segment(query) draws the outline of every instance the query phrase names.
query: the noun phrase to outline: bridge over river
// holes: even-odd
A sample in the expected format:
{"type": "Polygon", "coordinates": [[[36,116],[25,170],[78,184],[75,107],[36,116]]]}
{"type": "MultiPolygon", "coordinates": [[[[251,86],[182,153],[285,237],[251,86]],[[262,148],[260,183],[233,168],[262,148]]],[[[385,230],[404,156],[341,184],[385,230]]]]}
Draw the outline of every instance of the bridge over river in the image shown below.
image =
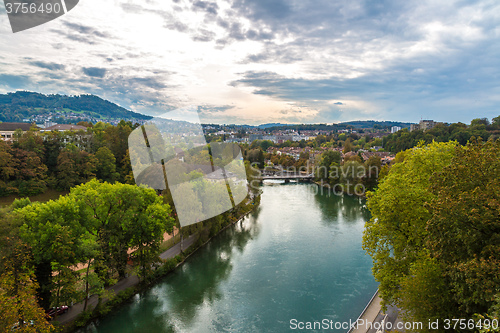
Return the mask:
{"type": "Polygon", "coordinates": [[[297,174],[287,173],[277,173],[273,174],[269,173],[265,173],[258,177],[256,178],[261,181],[261,182],[265,180],[284,180],[286,184],[292,180],[294,180],[298,182],[309,182],[313,180],[314,178],[314,174],[309,174],[301,173],[297,174]]]}

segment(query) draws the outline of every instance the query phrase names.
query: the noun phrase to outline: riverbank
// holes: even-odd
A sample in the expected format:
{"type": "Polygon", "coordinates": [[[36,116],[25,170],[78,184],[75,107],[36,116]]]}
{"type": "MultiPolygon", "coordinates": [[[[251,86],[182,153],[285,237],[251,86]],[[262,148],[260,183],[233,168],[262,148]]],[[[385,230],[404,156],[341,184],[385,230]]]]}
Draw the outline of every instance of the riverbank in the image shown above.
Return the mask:
{"type": "Polygon", "coordinates": [[[347,333],[367,333],[390,332],[404,332],[404,324],[400,317],[401,309],[391,305],[387,306],[386,312],[382,312],[382,299],[380,298],[378,288],[377,290],[364,309],[356,321],[357,325],[355,327],[351,327],[347,333]]]}
{"type": "MultiPolygon", "coordinates": [[[[358,323],[366,323],[368,322],[373,323],[376,318],[379,314],[382,308],[381,303],[381,299],[377,290],[368,303],[356,321],[358,323]]],[[[355,328],[351,328],[347,333],[366,333],[369,329],[364,325],[359,325],[355,328]]]]}
{"type": "Polygon", "coordinates": [[[54,323],[60,332],[72,332],[78,329],[86,326],[91,322],[107,314],[114,309],[126,302],[134,295],[149,288],[159,280],[180,266],[195,252],[206,244],[214,237],[222,231],[240,221],[253,211],[260,204],[260,195],[252,199],[248,199],[243,205],[238,207],[239,216],[228,219],[228,223],[221,228],[217,233],[206,240],[202,239],[202,234],[208,230],[203,229],[183,240],[181,249],[181,243],[176,243],[170,248],[160,254],[159,257],[162,261],[162,265],[156,268],[152,277],[146,281],[140,281],[136,275],[131,275],[121,280],[114,285],[106,289],[110,296],[99,299],[98,295],[93,295],[87,302],[87,311],[83,310],[85,301],[73,305],[68,312],[58,317],[54,323]]]}

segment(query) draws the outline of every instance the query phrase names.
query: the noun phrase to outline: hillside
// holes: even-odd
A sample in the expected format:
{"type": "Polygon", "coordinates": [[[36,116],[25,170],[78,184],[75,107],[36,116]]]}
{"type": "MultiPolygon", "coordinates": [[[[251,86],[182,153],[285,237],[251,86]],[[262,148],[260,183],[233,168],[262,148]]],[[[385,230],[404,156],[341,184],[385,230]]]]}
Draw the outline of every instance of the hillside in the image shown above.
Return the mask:
{"type": "Polygon", "coordinates": [[[258,128],[272,131],[273,130],[284,130],[288,129],[303,130],[323,130],[328,131],[344,129],[348,128],[363,129],[387,129],[393,126],[399,126],[403,128],[409,128],[411,123],[402,122],[394,121],[389,121],[359,120],[357,121],[352,121],[333,124],[266,124],[258,126],[258,128]]]}
{"type": "Polygon", "coordinates": [[[68,96],[64,95],[46,95],[33,92],[19,91],[14,93],[0,94],[0,121],[5,122],[21,122],[26,120],[39,122],[51,115],[53,119],[57,118],[59,123],[68,122],[74,122],[78,120],[83,120],[95,122],[101,120],[147,120],[152,118],[152,117],[130,111],[113,103],[93,95],[68,96]]]}
{"type": "Polygon", "coordinates": [[[389,128],[393,126],[398,126],[404,128],[410,128],[411,123],[394,121],[386,121],[364,120],[359,120],[357,121],[352,121],[340,123],[337,125],[342,126],[346,125],[344,126],[350,125],[356,128],[370,129],[371,128],[380,129],[385,128],[389,128]]]}

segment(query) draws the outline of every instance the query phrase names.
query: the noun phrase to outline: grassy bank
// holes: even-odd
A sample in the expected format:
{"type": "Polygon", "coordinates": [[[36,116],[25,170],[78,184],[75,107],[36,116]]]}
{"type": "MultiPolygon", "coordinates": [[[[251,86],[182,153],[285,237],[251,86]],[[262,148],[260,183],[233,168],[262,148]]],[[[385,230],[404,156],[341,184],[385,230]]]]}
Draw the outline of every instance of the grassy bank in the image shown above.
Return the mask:
{"type": "MultiPolygon", "coordinates": [[[[58,199],[61,195],[66,195],[70,192],[68,191],[59,191],[52,189],[47,189],[44,193],[33,196],[28,196],[32,203],[33,202],[39,201],[40,202],[45,202],[58,199]]],[[[9,195],[11,196],[4,197],[0,197],[0,206],[8,206],[12,204],[16,199],[20,199],[21,197],[17,195],[9,195]]]]}

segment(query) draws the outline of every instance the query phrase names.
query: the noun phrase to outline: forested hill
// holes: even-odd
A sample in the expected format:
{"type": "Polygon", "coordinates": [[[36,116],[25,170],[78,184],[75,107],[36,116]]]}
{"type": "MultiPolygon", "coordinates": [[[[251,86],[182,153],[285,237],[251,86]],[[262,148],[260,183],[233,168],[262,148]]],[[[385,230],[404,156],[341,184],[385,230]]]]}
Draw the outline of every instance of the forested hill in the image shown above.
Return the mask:
{"type": "Polygon", "coordinates": [[[344,129],[350,128],[361,129],[388,129],[393,126],[399,126],[403,128],[410,128],[411,123],[392,121],[359,120],[357,121],[352,121],[339,123],[329,124],[284,124],[276,123],[259,125],[258,128],[267,130],[271,131],[276,130],[285,130],[289,129],[302,130],[324,130],[328,131],[344,129]]]}
{"type": "Polygon", "coordinates": [[[64,118],[64,115],[68,113],[81,114],[83,118],[90,118],[98,120],[112,119],[139,120],[144,120],[151,119],[152,117],[130,111],[111,102],[105,100],[97,96],[91,95],[69,96],[56,94],[54,95],[46,95],[33,92],[19,91],[14,93],[0,94],[0,121],[5,122],[20,122],[24,119],[30,119],[32,122],[37,116],[52,113],[56,113],[64,118]]]}
{"type": "Polygon", "coordinates": [[[404,128],[410,128],[411,123],[406,122],[390,121],[385,121],[365,120],[360,120],[356,121],[352,121],[340,123],[337,125],[344,126],[350,125],[356,128],[368,129],[372,128],[377,129],[389,128],[393,126],[398,126],[404,128]]]}

